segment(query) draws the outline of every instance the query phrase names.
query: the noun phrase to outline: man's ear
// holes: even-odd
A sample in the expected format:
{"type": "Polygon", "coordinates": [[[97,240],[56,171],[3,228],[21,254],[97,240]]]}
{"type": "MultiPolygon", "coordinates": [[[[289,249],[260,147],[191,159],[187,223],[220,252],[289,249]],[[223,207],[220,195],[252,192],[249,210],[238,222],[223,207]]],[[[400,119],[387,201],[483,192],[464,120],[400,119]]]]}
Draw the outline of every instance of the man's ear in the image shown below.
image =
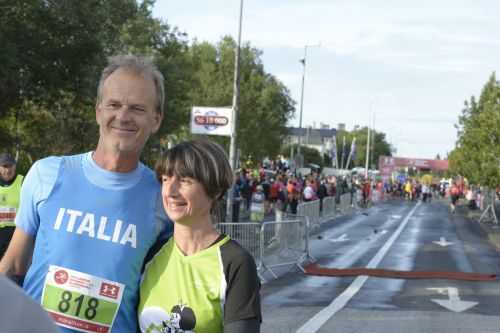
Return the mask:
{"type": "Polygon", "coordinates": [[[95,109],[95,113],[96,121],[99,125],[99,116],[101,111],[100,107],[100,103],[98,102],[96,102],[95,109]]]}
{"type": "Polygon", "coordinates": [[[157,132],[161,126],[164,114],[164,112],[155,112],[154,117],[155,124],[153,128],[153,134],[157,132]]]}

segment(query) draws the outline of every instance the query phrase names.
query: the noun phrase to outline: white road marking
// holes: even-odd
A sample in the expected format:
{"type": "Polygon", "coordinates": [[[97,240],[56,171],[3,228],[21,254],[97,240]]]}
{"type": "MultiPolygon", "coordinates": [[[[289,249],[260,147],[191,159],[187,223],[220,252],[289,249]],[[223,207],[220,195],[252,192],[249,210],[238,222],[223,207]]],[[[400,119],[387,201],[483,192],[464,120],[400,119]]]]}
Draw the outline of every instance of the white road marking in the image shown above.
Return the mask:
{"type": "MultiPolygon", "coordinates": [[[[341,310],[362,287],[368,278],[368,276],[358,276],[348,288],[328,305],[328,306],[319,312],[295,332],[298,333],[312,333],[316,332],[336,313],[341,310]]],[[[371,260],[365,268],[376,268],[408,223],[415,210],[420,206],[421,202],[418,202],[412,210],[411,210],[397,229],[384,245],[371,260]]]]}
{"type": "Polygon", "coordinates": [[[435,290],[441,294],[447,293],[449,298],[449,299],[445,300],[441,299],[431,299],[431,301],[436,303],[442,306],[451,311],[459,313],[469,309],[479,304],[478,302],[462,301],[459,296],[458,289],[453,287],[448,287],[446,288],[426,288],[429,290],[435,290]]]}
{"type": "Polygon", "coordinates": [[[452,242],[450,242],[446,241],[445,237],[440,237],[440,241],[434,241],[432,242],[443,247],[449,246],[450,245],[454,243],[452,242]]]}
{"type": "Polygon", "coordinates": [[[347,234],[343,234],[339,237],[334,239],[328,239],[329,241],[334,242],[342,242],[350,240],[347,238],[347,234]]]}

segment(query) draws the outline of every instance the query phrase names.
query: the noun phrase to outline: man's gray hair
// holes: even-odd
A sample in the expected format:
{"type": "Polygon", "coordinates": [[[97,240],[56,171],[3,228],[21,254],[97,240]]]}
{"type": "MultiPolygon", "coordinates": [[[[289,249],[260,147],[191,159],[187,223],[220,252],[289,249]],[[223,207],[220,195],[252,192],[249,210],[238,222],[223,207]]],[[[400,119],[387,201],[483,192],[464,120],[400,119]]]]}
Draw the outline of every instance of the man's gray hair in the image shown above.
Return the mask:
{"type": "Polygon", "coordinates": [[[108,65],[102,70],[97,92],[97,105],[102,101],[102,91],[104,83],[109,76],[117,70],[123,68],[140,74],[147,75],[153,80],[156,90],[156,96],[157,100],[156,105],[156,111],[159,113],[163,113],[164,102],[165,98],[164,85],[164,78],[162,74],[154,64],[151,59],[143,56],[129,55],[118,55],[108,58],[108,65]]]}

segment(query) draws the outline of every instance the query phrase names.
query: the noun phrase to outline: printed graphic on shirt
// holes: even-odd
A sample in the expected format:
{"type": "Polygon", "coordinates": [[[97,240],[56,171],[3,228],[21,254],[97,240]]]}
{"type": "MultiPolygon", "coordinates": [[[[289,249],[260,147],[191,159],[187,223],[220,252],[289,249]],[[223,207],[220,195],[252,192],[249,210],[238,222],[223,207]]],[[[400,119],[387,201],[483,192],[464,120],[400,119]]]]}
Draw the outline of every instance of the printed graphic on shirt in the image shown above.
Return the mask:
{"type": "Polygon", "coordinates": [[[108,333],[110,332],[121,302],[125,286],[120,283],[103,279],[98,277],[61,267],[51,265],[47,274],[42,294],[42,300],[41,304],[53,319],[57,325],[83,332],[96,333],[108,333]]]}
{"type": "Polygon", "coordinates": [[[53,228],[56,230],[64,229],[68,232],[87,236],[91,238],[96,238],[105,241],[109,241],[123,245],[128,245],[133,248],[137,248],[137,228],[135,224],[127,224],[120,220],[114,221],[114,228],[112,223],[108,223],[108,217],[104,216],[97,216],[92,213],[84,212],[72,209],[60,208],[55,222],[53,228]]]}
{"type": "Polygon", "coordinates": [[[161,308],[157,307],[148,307],[143,310],[140,316],[140,321],[141,331],[148,333],[196,333],[194,329],[196,325],[196,317],[194,311],[189,307],[181,302],[173,307],[172,308],[169,314],[161,308]]]}

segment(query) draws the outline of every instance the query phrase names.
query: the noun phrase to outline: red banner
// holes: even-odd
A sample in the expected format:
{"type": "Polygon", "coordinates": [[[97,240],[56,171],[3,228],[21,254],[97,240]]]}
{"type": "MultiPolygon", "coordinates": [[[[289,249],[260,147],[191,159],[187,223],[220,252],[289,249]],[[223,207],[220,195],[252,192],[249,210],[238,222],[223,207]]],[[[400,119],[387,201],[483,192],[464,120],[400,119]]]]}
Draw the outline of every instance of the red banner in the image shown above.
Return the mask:
{"type": "Polygon", "coordinates": [[[379,156],[379,171],[384,175],[389,175],[393,172],[401,168],[415,168],[419,170],[425,170],[444,171],[448,170],[449,165],[448,160],[419,159],[417,158],[406,158],[386,156],[379,156]]]}

